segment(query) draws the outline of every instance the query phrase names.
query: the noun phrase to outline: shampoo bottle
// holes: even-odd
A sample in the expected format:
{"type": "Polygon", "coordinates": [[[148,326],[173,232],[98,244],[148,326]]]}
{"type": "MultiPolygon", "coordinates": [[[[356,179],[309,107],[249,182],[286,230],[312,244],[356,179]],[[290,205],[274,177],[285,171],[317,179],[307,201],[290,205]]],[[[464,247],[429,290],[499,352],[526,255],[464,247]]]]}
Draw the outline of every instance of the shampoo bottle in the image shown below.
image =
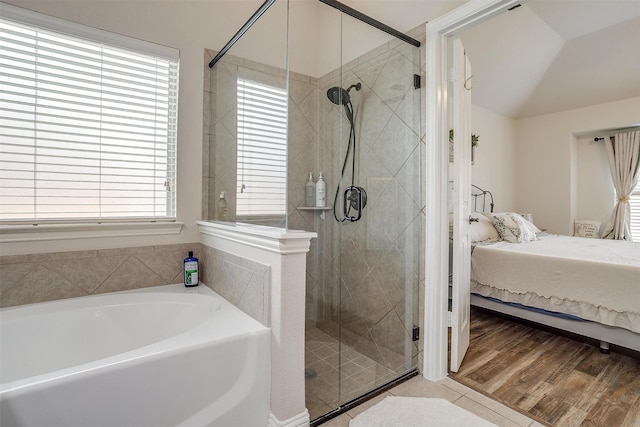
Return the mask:
{"type": "Polygon", "coordinates": [[[305,192],[305,207],[314,207],[316,204],[316,185],[313,181],[312,173],[310,173],[308,182],[306,183],[305,192]]]}
{"type": "Polygon", "coordinates": [[[227,219],[227,202],[225,198],[225,193],[223,190],[220,194],[219,199],[217,203],[217,208],[216,219],[219,221],[226,221],[227,219]]]}
{"type": "Polygon", "coordinates": [[[193,256],[193,252],[189,251],[187,259],[186,257],[183,262],[184,270],[184,285],[187,287],[191,287],[198,286],[199,282],[198,271],[199,263],[197,258],[193,256]]]}
{"type": "Polygon", "coordinates": [[[320,171],[318,179],[316,183],[316,207],[326,207],[326,186],[325,182],[323,178],[323,173],[320,171]]]}

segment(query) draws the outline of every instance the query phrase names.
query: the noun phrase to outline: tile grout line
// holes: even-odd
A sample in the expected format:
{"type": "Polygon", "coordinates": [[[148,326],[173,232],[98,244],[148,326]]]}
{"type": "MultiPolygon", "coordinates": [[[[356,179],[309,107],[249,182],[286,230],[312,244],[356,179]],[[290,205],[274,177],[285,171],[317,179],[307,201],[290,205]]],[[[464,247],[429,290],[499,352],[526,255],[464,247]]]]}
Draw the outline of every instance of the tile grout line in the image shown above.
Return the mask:
{"type": "MultiPolygon", "coordinates": [[[[508,414],[499,412],[487,406],[483,403],[473,398],[473,394],[476,393],[484,398],[485,396],[472,389],[468,387],[463,384],[457,383],[457,384],[461,385],[464,391],[460,397],[453,402],[454,403],[460,399],[460,398],[465,397],[480,405],[498,415],[510,421],[523,427],[529,427],[535,424],[536,421],[525,415],[513,410],[507,406],[499,402],[493,400],[496,404],[501,405],[501,409],[507,409],[505,412],[512,411],[517,415],[527,418],[530,421],[525,425],[524,425],[509,416],[508,414]]],[[[440,384],[452,390],[461,393],[461,391],[451,388],[446,384],[442,383],[440,384]]],[[[452,382],[456,380],[451,379],[452,382]]]]}

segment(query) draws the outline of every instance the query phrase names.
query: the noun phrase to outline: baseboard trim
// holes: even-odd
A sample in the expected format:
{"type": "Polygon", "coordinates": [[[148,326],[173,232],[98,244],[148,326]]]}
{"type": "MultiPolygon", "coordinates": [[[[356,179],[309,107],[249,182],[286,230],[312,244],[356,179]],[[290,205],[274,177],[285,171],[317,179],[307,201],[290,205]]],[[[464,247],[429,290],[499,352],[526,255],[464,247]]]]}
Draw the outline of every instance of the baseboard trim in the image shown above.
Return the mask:
{"type": "Polygon", "coordinates": [[[273,413],[269,412],[268,423],[268,427],[308,427],[310,423],[310,416],[308,411],[305,407],[305,411],[286,420],[280,421],[273,413]]]}

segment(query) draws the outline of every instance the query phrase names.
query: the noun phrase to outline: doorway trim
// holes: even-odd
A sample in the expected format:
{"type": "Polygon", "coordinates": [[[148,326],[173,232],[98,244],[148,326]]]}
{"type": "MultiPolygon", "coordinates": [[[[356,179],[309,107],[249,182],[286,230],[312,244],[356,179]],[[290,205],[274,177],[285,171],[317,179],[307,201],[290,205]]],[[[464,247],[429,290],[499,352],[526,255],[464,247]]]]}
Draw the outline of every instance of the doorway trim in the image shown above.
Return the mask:
{"type": "Polygon", "coordinates": [[[448,336],[447,331],[449,319],[448,310],[448,242],[449,238],[448,225],[448,114],[447,109],[449,62],[448,39],[457,34],[497,15],[520,3],[520,0],[473,0],[426,24],[426,129],[425,172],[426,206],[425,247],[424,337],[423,368],[423,376],[427,379],[435,381],[445,378],[448,372],[448,336]]]}

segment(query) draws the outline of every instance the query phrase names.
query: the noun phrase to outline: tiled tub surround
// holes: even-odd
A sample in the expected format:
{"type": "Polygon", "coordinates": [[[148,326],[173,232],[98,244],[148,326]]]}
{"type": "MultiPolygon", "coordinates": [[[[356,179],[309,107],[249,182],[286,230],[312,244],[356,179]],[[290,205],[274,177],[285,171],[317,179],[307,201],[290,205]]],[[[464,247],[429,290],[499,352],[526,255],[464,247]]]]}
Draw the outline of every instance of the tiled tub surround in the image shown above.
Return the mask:
{"type": "Polygon", "coordinates": [[[143,288],[162,285],[183,283],[183,260],[191,250],[200,262],[200,281],[261,323],[268,325],[265,291],[269,288],[270,272],[267,266],[198,243],[68,252],[62,252],[0,257],[0,307],[6,307],[97,294],[143,288]]]}
{"type": "MultiPolygon", "coordinates": [[[[275,309],[268,304],[278,299],[270,294],[273,271],[271,267],[245,257],[245,251],[235,254],[201,243],[182,244],[70,252],[63,252],[0,257],[0,306],[5,307],[84,296],[88,295],[183,283],[183,260],[191,250],[200,262],[201,281],[241,310],[287,339],[279,338],[274,348],[278,350],[283,342],[293,342],[288,336],[290,332],[282,328],[282,321],[288,322],[277,309],[287,309],[288,305],[278,302],[274,321],[271,316],[275,309]]],[[[292,376],[286,369],[293,364],[288,361],[288,355],[281,360],[274,360],[277,369],[271,373],[283,383],[272,403],[271,417],[294,413],[296,419],[309,420],[303,404],[297,405],[286,399],[299,399],[301,395],[297,390],[294,398],[288,398],[285,391],[292,376]]],[[[290,286],[290,282],[298,276],[279,266],[275,271],[285,276],[276,278],[277,285],[287,283],[287,289],[302,289],[303,285],[290,286]]],[[[303,349],[294,354],[300,354],[299,390],[303,387],[303,349]]],[[[299,276],[304,278],[304,260],[296,258],[293,263],[301,272],[299,276]]],[[[304,256],[308,248],[308,240],[305,247],[293,251],[289,257],[304,256]]],[[[303,293],[295,306],[302,307],[303,293]]],[[[275,417],[269,425],[281,425],[275,417]]],[[[302,330],[303,317],[301,313],[300,326],[302,330]]]]}
{"type": "Polygon", "coordinates": [[[269,267],[252,260],[235,255],[206,245],[202,245],[202,253],[205,261],[202,265],[201,270],[204,283],[234,305],[264,325],[269,326],[269,318],[268,295],[270,287],[270,276],[271,272],[269,267]]]}
{"type": "Polygon", "coordinates": [[[184,244],[63,252],[7,256],[0,257],[0,306],[5,307],[111,292],[128,290],[183,282],[183,261],[189,251],[193,251],[196,257],[200,257],[200,243],[184,244]]]}

